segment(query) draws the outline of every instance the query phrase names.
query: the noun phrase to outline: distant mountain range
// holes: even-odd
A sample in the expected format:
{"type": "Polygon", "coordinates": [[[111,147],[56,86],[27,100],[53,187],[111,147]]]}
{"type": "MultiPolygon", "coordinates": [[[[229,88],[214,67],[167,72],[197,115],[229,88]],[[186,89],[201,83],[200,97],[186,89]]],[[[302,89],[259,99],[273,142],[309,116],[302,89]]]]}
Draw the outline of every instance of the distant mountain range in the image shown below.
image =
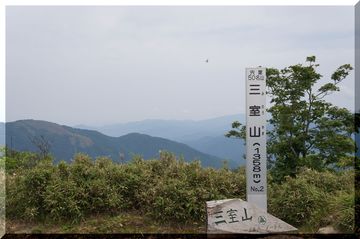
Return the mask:
{"type": "MultiPolygon", "coordinates": [[[[55,157],[57,161],[64,160],[69,162],[75,153],[80,152],[86,153],[93,157],[102,156],[110,156],[115,161],[119,161],[121,157],[126,161],[130,160],[134,154],[139,154],[145,159],[158,158],[160,150],[164,150],[172,152],[178,156],[183,156],[185,161],[200,160],[203,166],[208,167],[208,166],[218,168],[222,166],[223,162],[223,158],[217,157],[192,148],[185,144],[176,142],[175,141],[159,137],[155,137],[139,133],[130,133],[117,137],[108,136],[93,130],[74,128],[49,122],[36,120],[22,120],[18,121],[6,123],[6,127],[0,123],[0,135],[4,133],[5,127],[6,131],[7,145],[17,150],[37,151],[36,146],[30,141],[35,137],[44,137],[51,145],[51,152],[55,157]]],[[[240,164],[228,159],[227,159],[229,167],[234,168],[240,164]]]]}
{"type": "MultiPolygon", "coordinates": [[[[157,157],[161,149],[166,149],[173,152],[178,155],[183,155],[186,160],[199,159],[206,165],[217,167],[221,166],[223,158],[228,160],[231,167],[245,164],[243,157],[245,150],[243,140],[224,137],[224,134],[231,129],[231,123],[236,120],[244,122],[245,115],[239,114],[198,121],[156,120],[148,120],[119,124],[108,125],[100,127],[94,127],[82,125],[78,125],[73,128],[43,121],[29,120],[24,120],[7,123],[7,142],[9,145],[12,136],[13,148],[21,150],[36,150],[35,146],[31,143],[29,137],[43,135],[50,139],[53,146],[52,153],[56,156],[57,160],[61,159],[68,160],[77,152],[83,152],[95,157],[101,155],[107,155],[112,157],[115,161],[119,159],[121,154],[128,161],[134,153],[142,155],[146,158],[152,158],[157,157]]],[[[5,124],[0,122],[0,145],[5,145],[5,124]]],[[[357,145],[360,146],[360,136],[357,134],[355,138],[357,145]]],[[[360,155],[359,148],[356,154],[360,155]]],[[[266,127],[271,128],[271,124],[266,127]]]]}
{"type": "Polygon", "coordinates": [[[118,137],[119,136],[134,132],[142,133],[154,136],[162,137],[173,140],[180,141],[192,141],[206,137],[223,136],[231,127],[231,123],[236,120],[241,122],[245,122],[245,114],[235,114],[237,115],[232,115],[197,121],[191,120],[170,120],[152,119],[140,121],[125,123],[113,124],[97,127],[85,125],[75,125],[74,127],[78,128],[96,130],[110,136],[118,137]]]}
{"type": "Polygon", "coordinates": [[[223,135],[230,130],[232,122],[236,121],[245,122],[245,114],[235,114],[237,115],[232,115],[197,121],[187,120],[146,120],[135,122],[108,125],[97,127],[82,125],[74,126],[78,128],[96,130],[106,135],[117,137],[123,135],[134,132],[165,138],[186,144],[193,148],[202,152],[222,158],[228,159],[233,161],[240,165],[246,164],[243,158],[244,150],[244,140],[227,138],[223,135]]]}

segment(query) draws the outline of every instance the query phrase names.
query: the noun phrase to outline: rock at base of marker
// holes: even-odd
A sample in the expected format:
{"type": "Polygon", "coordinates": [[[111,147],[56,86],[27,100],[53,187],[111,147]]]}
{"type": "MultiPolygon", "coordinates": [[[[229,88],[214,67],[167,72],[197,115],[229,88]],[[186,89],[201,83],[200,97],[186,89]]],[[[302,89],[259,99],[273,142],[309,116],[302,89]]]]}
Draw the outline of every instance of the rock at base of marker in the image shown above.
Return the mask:
{"type": "Polygon", "coordinates": [[[240,199],[224,199],[226,200],[208,201],[207,204],[207,233],[248,233],[252,234],[265,233],[274,233],[297,232],[296,228],[273,216],[269,214],[262,209],[253,204],[247,202],[240,199]]]}
{"type": "Polygon", "coordinates": [[[327,227],[320,228],[318,231],[318,233],[323,234],[331,234],[340,233],[331,226],[327,226],[327,227]]]}

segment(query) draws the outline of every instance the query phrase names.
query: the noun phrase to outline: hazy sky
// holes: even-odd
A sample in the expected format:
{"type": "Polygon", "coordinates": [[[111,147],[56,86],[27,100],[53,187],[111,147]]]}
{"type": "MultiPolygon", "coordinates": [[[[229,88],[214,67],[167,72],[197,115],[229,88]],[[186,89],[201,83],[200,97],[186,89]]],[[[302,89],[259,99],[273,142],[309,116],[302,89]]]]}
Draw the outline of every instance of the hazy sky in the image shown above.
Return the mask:
{"type": "MultiPolygon", "coordinates": [[[[82,124],[97,125],[154,118],[163,119],[202,119],[244,112],[245,103],[244,90],[245,68],[258,66],[282,68],[293,64],[304,63],[306,56],[316,55],[320,65],[319,70],[327,79],[338,66],[347,63],[354,65],[354,7],[155,7],[6,7],[6,121],[29,118],[40,119],[69,125],[82,124]]],[[[339,106],[354,110],[354,72],[341,84],[341,91],[328,98],[339,106]]]]}

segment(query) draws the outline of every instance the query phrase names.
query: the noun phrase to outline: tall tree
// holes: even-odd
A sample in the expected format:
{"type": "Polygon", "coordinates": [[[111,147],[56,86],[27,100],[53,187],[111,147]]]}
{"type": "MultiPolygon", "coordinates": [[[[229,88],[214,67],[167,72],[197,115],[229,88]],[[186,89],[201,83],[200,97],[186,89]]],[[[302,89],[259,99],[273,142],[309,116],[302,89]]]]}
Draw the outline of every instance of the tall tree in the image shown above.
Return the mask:
{"type": "MultiPolygon", "coordinates": [[[[353,68],[348,64],[340,66],[332,75],[328,82],[317,88],[314,87],[322,77],[317,71],[318,64],[315,63],[316,59],[314,55],[306,58],[306,65],[299,64],[290,66],[280,70],[272,68],[267,68],[267,93],[271,100],[271,104],[268,111],[272,117],[268,120],[272,127],[268,131],[267,149],[269,162],[272,167],[272,173],[276,178],[281,179],[287,175],[294,176],[300,168],[304,166],[319,170],[336,165],[349,165],[354,157],[355,147],[355,143],[351,136],[355,132],[354,121],[354,116],[348,109],[338,107],[325,100],[326,96],[340,90],[338,86],[348,75],[353,68]]],[[[233,129],[226,134],[227,137],[237,137],[245,139],[245,129],[238,121],[232,124],[233,129]]]]}

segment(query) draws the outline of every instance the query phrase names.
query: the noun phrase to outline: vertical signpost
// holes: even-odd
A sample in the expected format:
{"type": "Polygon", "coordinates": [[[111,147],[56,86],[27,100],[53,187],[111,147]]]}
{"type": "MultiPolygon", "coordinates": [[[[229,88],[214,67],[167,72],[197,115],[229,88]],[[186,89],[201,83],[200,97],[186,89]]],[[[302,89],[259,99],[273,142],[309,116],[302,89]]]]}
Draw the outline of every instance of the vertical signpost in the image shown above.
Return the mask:
{"type": "Polygon", "coordinates": [[[267,211],[267,190],[266,157],[266,68],[246,68],[246,169],[247,201],[256,205],[266,211],[267,211]]]}
{"type": "Polygon", "coordinates": [[[246,75],[246,156],[247,162],[246,167],[247,189],[247,202],[240,199],[229,199],[210,201],[206,202],[207,210],[207,233],[271,233],[290,232],[297,231],[296,228],[277,218],[267,213],[267,199],[266,148],[266,68],[246,68],[246,75]]]}

